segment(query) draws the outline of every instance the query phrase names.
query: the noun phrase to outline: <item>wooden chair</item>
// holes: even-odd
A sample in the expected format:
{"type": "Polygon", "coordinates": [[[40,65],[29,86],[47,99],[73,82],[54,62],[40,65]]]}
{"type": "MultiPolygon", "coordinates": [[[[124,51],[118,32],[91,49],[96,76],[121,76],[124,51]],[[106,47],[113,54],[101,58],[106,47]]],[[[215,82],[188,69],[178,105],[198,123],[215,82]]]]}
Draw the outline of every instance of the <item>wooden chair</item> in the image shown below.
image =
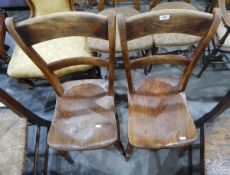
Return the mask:
{"type": "MultiPolygon", "coordinates": [[[[76,36],[72,37],[67,37],[59,38],[52,40],[40,43],[33,46],[34,48],[44,59],[47,62],[57,61],[67,57],[90,56],[91,54],[87,46],[86,41],[86,37],[76,36]]],[[[8,68],[7,72],[9,76],[20,79],[21,80],[31,78],[45,78],[44,74],[38,68],[28,57],[18,45],[16,45],[11,58],[8,68]]],[[[42,0],[27,0],[30,8],[30,14],[31,18],[45,15],[57,12],[74,11],[74,6],[72,0],[56,0],[52,1],[42,0]]],[[[58,76],[58,77],[62,77],[68,75],[78,72],[84,72],[92,69],[93,67],[90,65],[76,65],[78,66],[69,67],[65,69],[55,72],[58,76]]],[[[33,82],[29,83],[33,86],[33,82]]]]}
{"type": "Polygon", "coordinates": [[[216,63],[230,63],[229,58],[225,61],[222,60],[223,56],[225,56],[227,57],[226,53],[230,53],[230,34],[229,36],[230,30],[230,14],[227,10],[230,6],[230,0],[218,0],[220,1],[216,1],[212,2],[215,4],[212,6],[219,6],[220,10],[221,9],[223,16],[222,21],[219,26],[216,33],[213,38],[212,43],[213,50],[211,50],[209,49],[208,55],[205,57],[204,64],[203,64],[201,69],[197,76],[197,77],[201,77],[201,76],[206,69],[209,65],[211,63],[215,64],[216,63]],[[224,54],[220,57],[219,55],[218,57],[219,53],[224,54]]]}
{"type": "Polygon", "coordinates": [[[114,103],[114,71],[115,57],[114,53],[115,45],[115,16],[106,17],[95,14],[83,12],[66,12],[64,13],[58,13],[40,17],[32,18],[22,22],[15,23],[12,18],[7,18],[6,23],[7,29],[22,49],[40,69],[50,82],[57,94],[56,104],[55,108],[54,115],[48,135],[48,144],[53,148],[64,151],[77,150],[86,150],[103,148],[115,144],[119,150],[124,151],[120,141],[119,132],[119,123],[116,115],[114,103]],[[64,59],[50,63],[46,63],[42,57],[32,46],[34,44],[60,37],[66,37],[68,36],[80,36],[101,38],[109,41],[109,60],[105,60],[97,57],[88,56],[84,57],[74,57],[64,59]],[[84,64],[107,67],[109,72],[108,80],[97,79],[79,80],[71,81],[61,84],[57,76],[54,72],[67,67],[77,65],[86,65],[84,64]]]}
{"type": "Polygon", "coordinates": [[[214,15],[208,13],[179,9],[172,9],[165,11],[153,11],[134,16],[126,19],[123,18],[119,19],[119,28],[121,36],[121,42],[123,58],[125,67],[128,85],[128,102],[129,106],[128,133],[129,143],[127,149],[127,155],[131,154],[133,147],[155,149],[180,147],[184,147],[193,143],[196,139],[196,129],[187,105],[186,98],[184,92],[188,81],[193,69],[216,30],[221,18],[221,14],[219,10],[215,8],[214,15]],[[156,55],[138,58],[134,60],[129,60],[127,41],[148,35],[157,34],[161,34],[163,33],[180,33],[198,36],[202,38],[191,58],[179,55],[156,55]],[[185,67],[181,78],[169,77],[161,77],[141,79],[133,81],[131,70],[139,68],[150,64],[173,64],[184,65],[185,67]]]}
{"type": "MultiPolygon", "coordinates": [[[[46,120],[41,118],[26,108],[17,101],[7,93],[0,87],[0,105],[1,101],[6,107],[0,107],[0,133],[1,131],[0,138],[0,151],[1,155],[0,162],[0,172],[6,174],[14,175],[23,174],[25,160],[27,132],[26,129],[28,123],[28,126],[36,126],[36,134],[35,139],[36,141],[34,153],[35,153],[34,158],[34,166],[33,170],[34,174],[37,174],[39,151],[40,127],[44,127],[48,129],[50,126],[50,122],[46,120]]],[[[44,175],[47,171],[48,155],[48,145],[46,145],[44,164],[44,175]]]]}

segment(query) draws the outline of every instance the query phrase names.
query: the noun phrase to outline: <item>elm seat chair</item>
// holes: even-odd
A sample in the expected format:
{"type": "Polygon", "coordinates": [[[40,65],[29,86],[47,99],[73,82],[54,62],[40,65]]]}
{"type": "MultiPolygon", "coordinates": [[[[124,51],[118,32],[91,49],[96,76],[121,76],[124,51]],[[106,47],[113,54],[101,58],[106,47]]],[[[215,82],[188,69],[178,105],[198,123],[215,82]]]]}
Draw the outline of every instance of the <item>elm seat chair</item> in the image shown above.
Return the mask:
{"type": "MultiPolygon", "coordinates": [[[[91,54],[87,46],[86,41],[86,37],[76,36],[69,37],[65,37],[43,42],[33,46],[36,51],[43,57],[46,62],[51,62],[61,60],[66,57],[89,56],[91,54]]],[[[7,72],[9,76],[20,79],[25,78],[45,78],[44,74],[40,71],[38,67],[34,64],[22,50],[17,44],[11,58],[8,68],[7,72]]],[[[32,18],[49,14],[57,12],[74,11],[74,6],[72,0],[54,0],[50,1],[44,0],[27,0],[30,8],[30,17],[32,18]]],[[[86,71],[91,69],[93,67],[90,65],[76,65],[78,66],[69,67],[65,69],[55,72],[58,76],[58,77],[62,77],[66,75],[72,74],[76,72],[81,72],[86,71]]]]}
{"type": "Polygon", "coordinates": [[[128,102],[129,106],[128,133],[129,143],[127,149],[127,155],[130,155],[134,147],[154,149],[181,147],[188,146],[196,140],[196,129],[187,105],[186,98],[184,91],[192,71],[198,60],[211,39],[221,19],[220,11],[217,9],[214,10],[214,15],[207,13],[181,9],[171,9],[166,11],[164,10],[153,11],[134,16],[126,19],[123,18],[119,19],[119,28],[121,36],[121,42],[123,58],[125,67],[128,85],[128,102]],[[129,60],[127,41],[148,35],[167,33],[169,32],[189,34],[201,37],[201,39],[191,58],[179,55],[156,55],[138,58],[134,60],[129,60]],[[133,81],[131,69],[135,69],[149,64],[176,64],[186,66],[180,78],[168,77],[164,77],[164,76],[152,78],[150,77],[133,81]],[[170,16],[165,20],[160,20],[166,16],[170,16]]]}
{"type": "MultiPolygon", "coordinates": [[[[110,8],[104,9],[104,0],[100,0],[99,3],[98,8],[100,12],[99,13],[99,14],[107,16],[115,12],[117,16],[118,15],[122,15],[126,17],[134,16],[135,15],[140,14],[139,9],[140,9],[139,0],[133,0],[134,5],[134,9],[129,7],[120,7],[110,8]]],[[[148,54],[149,53],[148,51],[153,45],[152,37],[151,36],[148,36],[135,40],[128,42],[130,51],[138,51],[142,50],[144,54],[148,54]]],[[[108,53],[109,49],[108,44],[109,43],[104,40],[103,40],[92,38],[88,38],[88,46],[90,49],[92,51],[96,53],[108,53]]],[[[116,23],[116,29],[117,27],[116,34],[116,41],[115,52],[117,53],[121,53],[120,36],[117,25],[116,23]]],[[[123,2],[127,0],[121,0],[123,1],[117,0],[115,0],[111,2],[123,2]]]]}
{"type": "Polygon", "coordinates": [[[230,61],[224,61],[221,59],[223,58],[218,56],[219,54],[220,53],[226,56],[227,58],[227,52],[229,55],[230,51],[230,34],[229,36],[230,30],[230,13],[228,10],[228,9],[230,6],[230,0],[218,0],[220,1],[215,1],[213,6],[219,6],[219,7],[221,10],[223,15],[222,20],[218,28],[216,33],[213,38],[212,43],[213,48],[214,49],[210,50],[206,58],[205,56],[204,64],[203,64],[201,69],[197,76],[197,77],[201,77],[201,76],[206,69],[209,65],[211,63],[229,63],[230,61]]]}
{"type": "Polygon", "coordinates": [[[114,89],[113,85],[114,81],[115,49],[115,16],[105,17],[105,16],[84,12],[66,12],[52,14],[45,16],[29,19],[22,22],[15,23],[12,18],[6,18],[6,24],[7,28],[10,33],[23,50],[39,68],[44,74],[50,82],[54,89],[57,95],[55,110],[54,115],[48,135],[48,144],[52,147],[58,150],[68,151],[73,150],[86,150],[103,148],[115,144],[119,150],[123,150],[119,137],[118,118],[116,115],[114,103],[114,89]],[[101,38],[109,41],[109,60],[104,60],[100,58],[91,56],[85,57],[76,57],[68,58],[50,63],[45,62],[41,55],[33,49],[32,45],[41,42],[67,36],[80,36],[101,38]],[[108,80],[96,79],[92,79],[69,81],[61,84],[57,76],[54,72],[63,68],[75,65],[81,65],[83,64],[107,67],[109,72],[108,80]]]}

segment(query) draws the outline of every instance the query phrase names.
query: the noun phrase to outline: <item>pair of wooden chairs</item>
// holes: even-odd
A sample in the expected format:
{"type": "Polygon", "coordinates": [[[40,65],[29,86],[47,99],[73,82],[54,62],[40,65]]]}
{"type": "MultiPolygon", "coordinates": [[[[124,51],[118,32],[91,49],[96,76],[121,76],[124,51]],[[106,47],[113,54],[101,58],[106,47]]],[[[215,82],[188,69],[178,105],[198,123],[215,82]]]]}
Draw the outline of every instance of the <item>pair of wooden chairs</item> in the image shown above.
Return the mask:
{"type": "MultiPolygon", "coordinates": [[[[116,29],[116,17],[113,13],[108,17],[96,14],[81,12],[62,12],[33,18],[20,22],[16,22],[11,18],[7,18],[6,25],[9,32],[26,55],[36,64],[43,74],[49,81],[57,95],[55,110],[54,115],[48,135],[48,144],[55,149],[64,151],[97,149],[107,147],[113,144],[124,154],[123,147],[120,140],[119,131],[119,123],[114,100],[115,39],[116,29]],[[58,38],[73,36],[81,36],[99,38],[109,41],[109,59],[105,60],[99,57],[87,56],[72,57],[48,63],[44,60],[43,56],[35,50],[34,45],[58,38]],[[74,65],[90,65],[108,68],[108,80],[104,79],[93,79],[69,81],[62,84],[58,78],[57,71],[74,65]]],[[[166,11],[153,11],[137,15],[127,18],[119,17],[118,22],[118,28],[120,32],[122,53],[128,82],[128,93],[129,113],[128,132],[129,142],[127,151],[127,155],[131,154],[133,147],[155,149],[181,147],[185,147],[193,143],[196,138],[196,129],[190,114],[184,93],[188,81],[193,69],[201,55],[211,39],[217,28],[221,19],[221,15],[219,10],[215,9],[213,15],[201,12],[185,10],[172,10],[166,11]],[[172,32],[194,35],[202,38],[199,43],[191,58],[175,55],[157,55],[138,58],[134,60],[129,59],[128,41],[149,35],[167,33],[174,33],[172,32]],[[149,64],[176,64],[186,66],[181,77],[182,78],[168,77],[148,78],[133,81],[132,70],[149,64]]]]}

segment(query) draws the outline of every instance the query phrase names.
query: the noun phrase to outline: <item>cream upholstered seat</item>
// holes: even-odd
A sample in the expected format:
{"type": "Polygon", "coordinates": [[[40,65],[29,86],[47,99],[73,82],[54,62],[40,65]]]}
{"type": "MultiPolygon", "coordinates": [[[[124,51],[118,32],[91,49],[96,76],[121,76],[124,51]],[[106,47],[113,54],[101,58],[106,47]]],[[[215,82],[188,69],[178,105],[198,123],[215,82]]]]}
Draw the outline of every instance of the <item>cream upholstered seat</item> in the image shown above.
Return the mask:
{"type": "MultiPolygon", "coordinates": [[[[60,60],[64,58],[76,57],[81,56],[90,56],[90,53],[86,45],[86,38],[84,37],[68,37],[64,38],[60,38],[44,42],[34,45],[35,50],[42,56],[47,63],[60,60]]],[[[7,71],[8,75],[17,78],[40,78],[45,76],[42,73],[38,68],[26,55],[17,45],[12,55],[7,71]]],[[[93,66],[85,65],[77,65],[79,66],[74,66],[66,68],[63,69],[56,72],[59,77],[72,73],[80,71],[85,71],[91,68],[93,66]]]]}
{"type": "MultiPolygon", "coordinates": [[[[91,56],[90,52],[86,44],[86,37],[78,37],[74,36],[76,37],[60,38],[48,41],[34,45],[35,50],[42,56],[47,63],[57,61],[66,58],[84,56],[91,56]]],[[[20,47],[16,45],[11,58],[8,68],[7,72],[9,76],[17,78],[45,78],[44,76],[34,63],[32,62],[20,48],[20,47]]],[[[28,0],[29,5],[31,13],[31,17],[35,17],[45,15],[52,13],[69,11],[73,11],[74,9],[72,0],[54,0],[50,3],[46,0],[28,0]]],[[[77,65],[79,66],[74,66],[63,69],[56,72],[59,78],[60,77],[76,72],[80,72],[89,70],[93,66],[85,65],[77,65]]]]}
{"type": "MultiPolygon", "coordinates": [[[[135,51],[143,49],[147,49],[151,48],[153,44],[152,37],[150,36],[144,36],[146,37],[139,38],[128,42],[129,51],[135,51]]],[[[128,17],[136,15],[141,13],[137,10],[132,8],[126,7],[120,7],[116,8],[112,8],[106,9],[100,12],[99,14],[107,16],[114,12],[118,15],[123,15],[124,17],[128,17]]],[[[90,50],[98,52],[104,52],[108,53],[109,51],[109,42],[101,39],[92,38],[88,38],[88,46],[90,49],[90,50]]],[[[121,53],[120,35],[119,33],[118,26],[116,23],[116,44],[115,49],[116,53],[121,53]]]]}
{"type": "MultiPolygon", "coordinates": [[[[153,36],[154,45],[158,47],[167,46],[181,46],[192,45],[198,43],[200,39],[200,37],[189,35],[181,34],[171,33],[169,34],[157,34],[153,36]]],[[[168,9],[178,9],[193,10],[198,11],[194,6],[189,3],[183,2],[169,2],[167,3],[161,3],[159,4],[155,7],[151,9],[152,11],[159,10],[165,10],[166,14],[167,14],[168,9]]]]}
{"type": "Polygon", "coordinates": [[[17,175],[22,174],[24,162],[25,149],[26,143],[26,123],[27,123],[25,118],[18,117],[16,114],[9,110],[3,109],[1,109],[0,112],[0,174],[17,175]]]}

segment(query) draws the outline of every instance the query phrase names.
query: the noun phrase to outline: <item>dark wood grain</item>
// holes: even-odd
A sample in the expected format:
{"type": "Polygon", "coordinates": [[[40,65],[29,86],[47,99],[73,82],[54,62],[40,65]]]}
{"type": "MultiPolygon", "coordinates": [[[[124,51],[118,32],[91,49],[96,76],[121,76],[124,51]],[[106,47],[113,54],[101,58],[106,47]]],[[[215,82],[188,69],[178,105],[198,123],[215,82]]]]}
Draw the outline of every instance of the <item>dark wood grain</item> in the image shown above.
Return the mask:
{"type": "Polygon", "coordinates": [[[149,148],[154,149],[167,148],[171,148],[181,146],[186,146],[190,144],[195,141],[196,137],[196,129],[191,116],[186,100],[184,93],[175,93],[173,90],[176,83],[171,79],[164,79],[161,78],[157,79],[148,79],[140,81],[135,81],[135,94],[128,93],[129,109],[128,131],[128,135],[130,143],[134,146],[141,148],[149,148]],[[154,89],[155,95],[149,95],[154,89]]]}
{"type": "MultiPolygon", "coordinates": [[[[160,3],[160,0],[149,0],[150,9],[151,9],[156,6],[156,5],[160,3]]],[[[184,2],[189,3],[190,3],[190,0],[184,0],[184,2]]],[[[173,2],[170,1],[170,4],[171,2],[173,6],[173,2]]]]}
{"type": "Polygon", "coordinates": [[[187,58],[183,56],[179,55],[152,55],[154,56],[143,57],[138,59],[132,60],[130,62],[132,70],[133,69],[139,68],[148,64],[173,64],[188,65],[190,62],[191,61],[187,58]]]}
{"type": "Polygon", "coordinates": [[[118,23],[121,40],[122,51],[128,85],[129,120],[128,125],[128,135],[130,144],[136,147],[157,149],[164,148],[183,147],[188,145],[195,141],[196,137],[196,129],[190,113],[188,107],[184,93],[188,80],[195,65],[215,33],[221,19],[221,15],[219,10],[215,9],[213,15],[201,12],[187,10],[173,9],[175,10],[159,11],[154,11],[134,16],[126,19],[121,17],[119,17],[118,23]],[[176,33],[191,34],[195,36],[201,36],[201,39],[197,47],[190,58],[176,55],[155,55],[151,57],[143,57],[130,61],[128,51],[128,41],[143,36],[156,34],[159,33],[176,33]],[[172,77],[166,78],[162,77],[154,78],[149,77],[145,79],[133,80],[131,70],[134,68],[150,64],[176,64],[186,66],[180,78],[176,80],[172,77]],[[160,20],[161,15],[169,15],[165,20],[160,20]]]}
{"type": "Polygon", "coordinates": [[[103,16],[97,15],[92,15],[92,13],[80,12],[62,12],[64,13],[49,14],[49,15],[33,18],[17,23],[15,28],[20,35],[24,37],[24,42],[28,45],[32,45],[41,42],[61,37],[67,37],[72,35],[77,36],[96,37],[104,39],[108,39],[108,29],[107,18],[103,16]],[[38,33],[35,36],[31,37],[34,33],[38,33]]]}
{"type": "Polygon", "coordinates": [[[59,150],[83,150],[96,149],[105,147],[109,146],[114,143],[117,139],[117,129],[115,115],[114,111],[115,109],[114,104],[114,100],[113,96],[108,95],[108,80],[102,80],[96,79],[94,80],[81,80],[69,82],[63,84],[64,88],[64,92],[63,97],[57,97],[57,100],[55,108],[54,116],[48,137],[48,144],[52,147],[59,150]]]}
{"type": "Polygon", "coordinates": [[[140,37],[142,37],[145,35],[155,34],[172,33],[180,33],[198,36],[203,37],[206,33],[206,32],[209,28],[212,22],[212,16],[211,14],[193,11],[189,11],[181,9],[173,10],[174,9],[169,9],[166,11],[159,11],[149,12],[134,16],[134,17],[127,19],[126,24],[127,31],[129,31],[127,35],[127,39],[130,40],[140,37]],[[159,20],[160,16],[164,16],[165,15],[169,15],[170,20],[159,20]],[[145,23],[141,20],[145,17],[145,23]]]}
{"type": "Polygon", "coordinates": [[[76,58],[67,58],[63,60],[53,62],[49,64],[48,65],[49,68],[53,71],[54,71],[67,67],[75,65],[78,65],[83,64],[81,65],[88,64],[97,66],[106,67],[108,68],[109,66],[109,61],[104,59],[95,57],[93,60],[91,57],[78,57],[76,58]]]}

